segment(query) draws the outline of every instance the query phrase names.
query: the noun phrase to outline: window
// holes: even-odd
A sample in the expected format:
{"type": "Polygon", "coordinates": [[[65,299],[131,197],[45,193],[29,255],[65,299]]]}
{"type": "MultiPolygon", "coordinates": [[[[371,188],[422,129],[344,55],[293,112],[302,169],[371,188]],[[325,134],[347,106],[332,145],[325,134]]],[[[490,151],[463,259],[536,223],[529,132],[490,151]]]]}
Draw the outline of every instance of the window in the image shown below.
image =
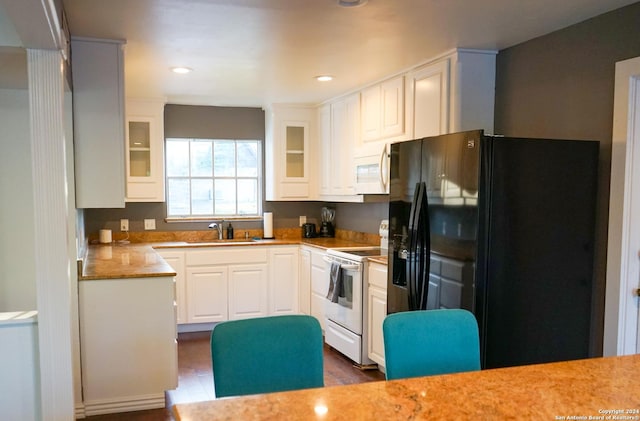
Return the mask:
{"type": "Polygon", "coordinates": [[[260,189],[261,183],[261,141],[250,140],[198,139],[166,138],[167,217],[251,217],[260,215],[261,201],[260,189]]]}

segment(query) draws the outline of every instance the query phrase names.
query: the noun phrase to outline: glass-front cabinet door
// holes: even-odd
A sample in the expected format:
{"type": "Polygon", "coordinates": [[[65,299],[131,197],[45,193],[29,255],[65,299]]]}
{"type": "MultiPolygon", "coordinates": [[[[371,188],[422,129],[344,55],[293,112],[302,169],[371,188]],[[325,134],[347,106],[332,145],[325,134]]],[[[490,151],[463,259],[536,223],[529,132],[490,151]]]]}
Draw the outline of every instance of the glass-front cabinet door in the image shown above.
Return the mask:
{"type": "Polygon", "coordinates": [[[148,118],[143,121],[136,121],[130,120],[128,123],[129,162],[129,177],[152,177],[151,158],[151,147],[150,143],[151,133],[151,123],[148,118]]]}
{"type": "Polygon", "coordinates": [[[127,99],[127,112],[126,137],[126,202],[161,202],[165,201],[164,192],[164,139],[163,120],[164,102],[160,101],[127,99]]]}
{"type": "Polygon", "coordinates": [[[285,177],[288,179],[304,179],[306,176],[307,149],[306,138],[307,140],[308,124],[287,123],[285,126],[285,177]]]}
{"type": "Polygon", "coordinates": [[[315,191],[311,186],[310,180],[313,180],[311,164],[311,152],[312,138],[316,132],[316,108],[311,106],[298,106],[282,104],[274,104],[265,113],[265,200],[289,201],[308,200],[313,198],[315,191]]]}

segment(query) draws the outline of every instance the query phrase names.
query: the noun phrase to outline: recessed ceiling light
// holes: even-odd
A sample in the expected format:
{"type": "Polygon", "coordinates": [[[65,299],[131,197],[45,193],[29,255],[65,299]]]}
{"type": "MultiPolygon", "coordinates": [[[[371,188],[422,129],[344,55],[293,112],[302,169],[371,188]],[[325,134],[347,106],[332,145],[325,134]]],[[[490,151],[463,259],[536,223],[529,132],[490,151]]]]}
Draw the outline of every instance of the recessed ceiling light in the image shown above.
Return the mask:
{"type": "Polygon", "coordinates": [[[193,71],[193,69],[186,67],[172,67],[171,70],[175,73],[181,74],[185,74],[189,73],[193,71]]]}
{"type": "Polygon", "coordinates": [[[314,78],[318,81],[324,82],[326,81],[330,81],[334,78],[332,76],[328,75],[319,75],[321,76],[317,76],[314,78]]]}
{"type": "Polygon", "coordinates": [[[338,5],[342,7],[354,7],[361,6],[365,5],[368,1],[369,0],[338,0],[338,5]]]}

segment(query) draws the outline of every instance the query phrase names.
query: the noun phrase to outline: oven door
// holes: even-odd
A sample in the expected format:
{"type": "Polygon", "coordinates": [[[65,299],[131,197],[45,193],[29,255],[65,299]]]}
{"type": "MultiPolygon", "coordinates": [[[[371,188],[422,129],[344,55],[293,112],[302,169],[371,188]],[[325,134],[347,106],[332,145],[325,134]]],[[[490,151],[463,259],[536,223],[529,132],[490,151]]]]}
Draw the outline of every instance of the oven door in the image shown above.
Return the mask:
{"type": "Polygon", "coordinates": [[[326,272],[328,277],[330,277],[331,270],[331,265],[335,260],[341,264],[342,278],[342,290],[339,295],[338,302],[334,303],[329,299],[326,300],[326,318],[338,324],[359,335],[362,335],[362,293],[363,267],[362,263],[355,261],[350,261],[330,256],[326,256],[327,268],[326,272]]]}

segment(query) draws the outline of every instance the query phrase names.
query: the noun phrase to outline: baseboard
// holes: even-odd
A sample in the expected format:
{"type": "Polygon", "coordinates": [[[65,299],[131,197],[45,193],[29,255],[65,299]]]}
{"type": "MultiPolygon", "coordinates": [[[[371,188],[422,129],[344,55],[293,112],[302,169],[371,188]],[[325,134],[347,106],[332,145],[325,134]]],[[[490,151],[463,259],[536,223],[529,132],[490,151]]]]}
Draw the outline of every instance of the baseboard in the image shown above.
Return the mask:
{"type": "Polygon", "coordinates": [[[178,333],[197,332],[204,331],[211,331],[216,323],[194,323],[190,324],[181,324],[177,325],[178,333]]]}
{"type": "Polygon", "coordinates": [[[116,399],[89,401],[84,401],[84,410],[85,416],[89,416],[134,411],[161,408],[165,408],[165,394],[163,393],[122,398],[123,399],[116,399]]]}
{"type": "Polygon", "coordinates": [[[82,419],[86,418],[85,407],[83,403],[77,403],[75,406],[74,415],[75,413],[75,419],[82,419]]]}

